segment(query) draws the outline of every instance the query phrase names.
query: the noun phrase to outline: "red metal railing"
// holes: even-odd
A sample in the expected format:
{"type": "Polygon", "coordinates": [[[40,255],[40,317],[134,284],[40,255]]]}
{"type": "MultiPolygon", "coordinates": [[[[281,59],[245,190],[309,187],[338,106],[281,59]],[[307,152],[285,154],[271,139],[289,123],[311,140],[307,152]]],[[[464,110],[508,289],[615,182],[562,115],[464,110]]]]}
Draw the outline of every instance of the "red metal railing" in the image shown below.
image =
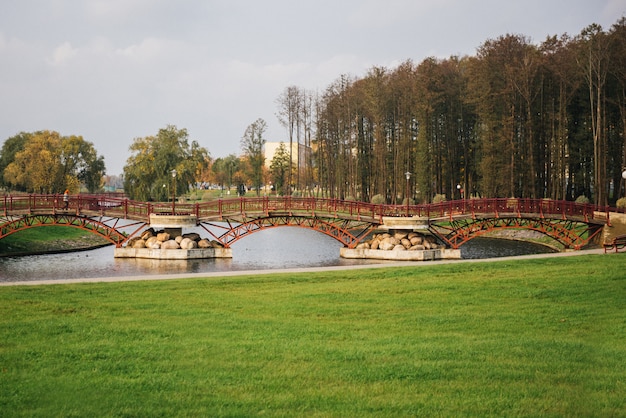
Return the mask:
{"type": "MultiPolygon", "coordinates": [[[[526,199],[504,198],[459,200],[423,205],[380,205],[362,202],[310,197],[299,198],[291,197],[253,197],[251,198],[236,198],[194,203],[176,203],[174,211],[178,214],[195,214],[199,220],[207,219],[214,220],[237,216],[257,217],[261,215],[267,216],[273,213],[287,213],[292,215],[333,217],[337,218],[364,219],[382,223],[382,217],[414,216],[432,218],[487,215],[527,217],[531,216],[571,218],[581,218],[586,221],[598,218],[600,213],[603,220],[609,223],[609,213],[615,210],[606,206],[600,207],[595,205],[543,199],[526,199]]],[[[70,196],[69,209],[78,213],[94,211],[107,216],[144,221],[148,222],[150,213],[172,213],[172,204],[168,202],[159,203],[134,201],[120,196],[81,194],[70,196]]],[[[55,212],[64,210],[63,195],[4,195],[1,211],[6,215],[49,211],[55,212]]]]}

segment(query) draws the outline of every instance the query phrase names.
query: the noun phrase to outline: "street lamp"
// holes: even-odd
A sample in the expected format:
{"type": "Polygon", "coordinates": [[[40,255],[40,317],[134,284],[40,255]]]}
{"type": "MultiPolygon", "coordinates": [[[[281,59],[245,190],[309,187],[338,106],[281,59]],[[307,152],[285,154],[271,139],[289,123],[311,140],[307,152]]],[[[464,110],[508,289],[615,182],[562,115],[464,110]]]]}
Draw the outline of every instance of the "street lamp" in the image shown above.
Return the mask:
{"type": "Polygon", "coordinates": [[[456,189],[457,187],[458,194],[460,197],[460,199],[463,199],[461,189],[461,185],[459,184],[461,183],[457,184],[456,189]]]}
{"type": "Polygon", "coordinates": [[[173,191],[172,210],[172,215],[175,215],[175,206],[176,186],[176,179],[177,173],[176,169],[173,169],[171,172],[172,177],[173,181],[173,191]]]}
{"type": "Polygon", "coordinates": [[[411,175],[411,174],[408,170],[405,174],[406,180],[406,215],[408,218],[409,214],[409,205],[410,201],[409,196],[409,182],[411,175]]]}

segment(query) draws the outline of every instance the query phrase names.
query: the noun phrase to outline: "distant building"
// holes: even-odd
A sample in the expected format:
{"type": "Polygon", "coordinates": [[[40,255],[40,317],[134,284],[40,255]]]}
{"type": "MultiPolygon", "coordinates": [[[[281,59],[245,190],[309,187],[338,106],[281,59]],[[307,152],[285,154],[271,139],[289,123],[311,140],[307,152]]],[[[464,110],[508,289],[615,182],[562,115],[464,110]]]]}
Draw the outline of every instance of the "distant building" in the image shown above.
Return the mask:
{"type": "MultiPolygon", "coordinates": [[[[292,153],[291,151],[293,165],[301,170],[305,168],[307,161],[310,161],[310,157],[312,152],[311,148],[297,142],[293,142],[292,145],[292,153]]],[[[284,141],[278,142],[269,142],[265,142],[264,150],[265,162],[265,166],[269,168],[276,153],[281,143],[283,143],[288,154],[289,152],[289,143],[284,141]]]]}

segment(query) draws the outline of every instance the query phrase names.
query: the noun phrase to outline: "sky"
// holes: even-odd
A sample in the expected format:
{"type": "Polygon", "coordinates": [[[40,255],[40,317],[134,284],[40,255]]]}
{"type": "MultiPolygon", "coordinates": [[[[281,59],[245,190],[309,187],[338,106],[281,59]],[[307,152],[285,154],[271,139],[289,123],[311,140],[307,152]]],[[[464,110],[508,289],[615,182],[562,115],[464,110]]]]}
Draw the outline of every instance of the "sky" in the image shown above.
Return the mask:
{"type": "Polygon", "coordinates": [[[266,141],[288,141],[286,129],[279,124],[277,99],[289,85],[320,93],[343,75],[363,78],[372,67],[394,68],[409,59],[417,64],[426,58],[474,55],[483,42],[508,34],[522,34],[538,45],[551,35],[576,35],[593,22],[607,30],[626,13],[626,0],[211,0],[3,0],[0,4],[0,143],[21,132],[56,131],[64,136],[78,135],[93,143],[99,155],[104,156],[108,175],[122,175],[133,139],[151,136],[169,124],[188,131],[189,137],[207,149],[213,158],[241,153],[241,139],[247,127],[261,117],[267,122],[266,141]]]}

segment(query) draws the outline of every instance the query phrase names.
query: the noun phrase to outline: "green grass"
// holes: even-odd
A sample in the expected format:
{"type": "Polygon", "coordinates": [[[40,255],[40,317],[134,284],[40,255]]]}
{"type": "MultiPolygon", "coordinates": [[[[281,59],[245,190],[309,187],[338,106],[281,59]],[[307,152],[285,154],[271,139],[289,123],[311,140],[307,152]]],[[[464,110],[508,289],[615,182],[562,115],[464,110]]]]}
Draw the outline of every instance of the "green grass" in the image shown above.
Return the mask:
{"type": "Polygon", "coordinates": [[[386,416],[626,416],[626,257],[625,253],[527,260],[355,270],[200,279],[61,285],[0,287],[0,416],[130,416],[318,416],[323,417],[386,416]]]}
{"type": "Polygon", "coordinates": [[[34,253],[73,250],[93,247],[95,245],[103,245],[108,243],[108,241],[91,232],[72,227],[62,226],[55,225],[28,229],[16,232],[0,240],[0,255],[34,253]]]}

